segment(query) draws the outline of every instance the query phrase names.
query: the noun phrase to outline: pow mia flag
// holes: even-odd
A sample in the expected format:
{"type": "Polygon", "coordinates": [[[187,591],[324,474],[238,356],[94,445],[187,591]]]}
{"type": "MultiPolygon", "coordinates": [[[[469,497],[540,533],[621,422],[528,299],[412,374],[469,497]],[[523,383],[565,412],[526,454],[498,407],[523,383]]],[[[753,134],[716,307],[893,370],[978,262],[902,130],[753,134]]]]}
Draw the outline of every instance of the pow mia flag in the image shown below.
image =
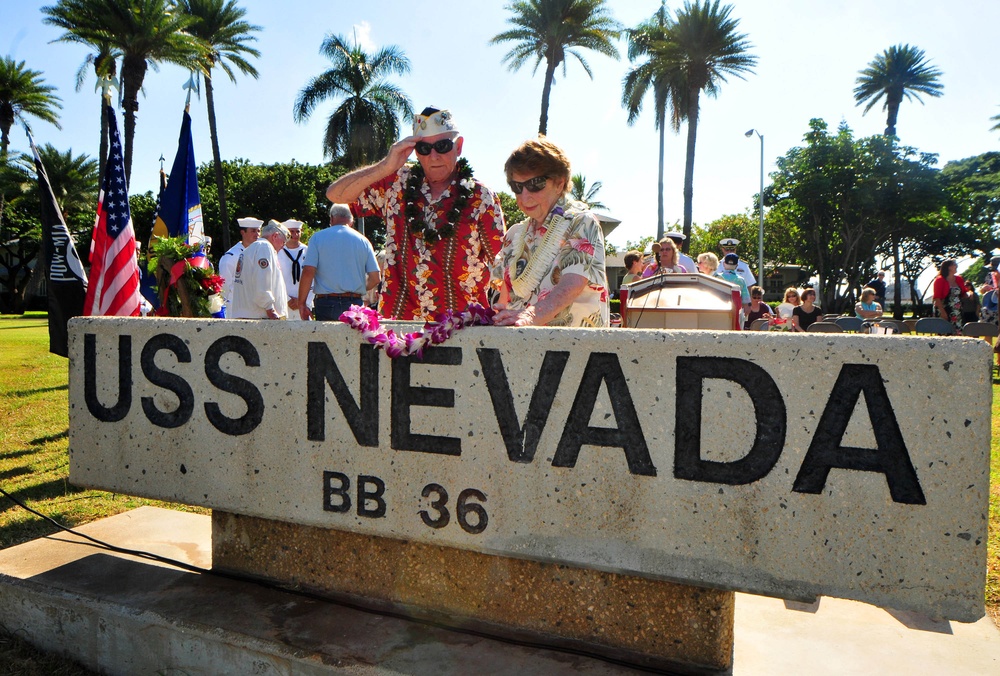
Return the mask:
{"type": "Polygon", "coordinates": [[[80,258],[76,250],[59,206],[52,191],[46,172],[29,129],[25,127],[35,164],[41,198],[42,250],[40,262],[44,264],[35,270],[47,276],[48,322],[50,345],[50,352],[68,358],[68,341],[67,324],[70,318],[82,315],[87,285],[87,277],[80,258]]]}

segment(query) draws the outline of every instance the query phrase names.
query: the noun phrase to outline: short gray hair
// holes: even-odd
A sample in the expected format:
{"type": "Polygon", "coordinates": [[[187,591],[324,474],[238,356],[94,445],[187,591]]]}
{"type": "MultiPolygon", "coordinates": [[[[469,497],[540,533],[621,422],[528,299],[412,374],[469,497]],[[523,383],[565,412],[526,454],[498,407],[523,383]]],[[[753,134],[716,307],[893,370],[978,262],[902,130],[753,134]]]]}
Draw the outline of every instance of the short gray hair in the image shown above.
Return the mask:
{"type": "Polygon", "coordinates": [[[353,222],[353,215],[351,212],[350,208],[347,204],[335,203],[330,206],[329,214],[331,223],[334,219],[348,223],[353,222]]]}
{"type": "Polygon", "coordinates": [[[261,236],[266,238],[273,234],[278,233],[282,234],[286,240],[290,238],[290,234],[287,228],[280,223],[272,219],[261,230],[261,236]]]}

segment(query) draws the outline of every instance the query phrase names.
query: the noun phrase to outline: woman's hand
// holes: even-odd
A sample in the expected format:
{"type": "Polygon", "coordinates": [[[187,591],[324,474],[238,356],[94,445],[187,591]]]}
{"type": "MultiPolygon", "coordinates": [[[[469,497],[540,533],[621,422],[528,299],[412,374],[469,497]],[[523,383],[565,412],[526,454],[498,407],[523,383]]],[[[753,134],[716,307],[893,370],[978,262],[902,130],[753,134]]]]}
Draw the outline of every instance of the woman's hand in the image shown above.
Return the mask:
{"type": "Polygon", "coordinates": [[[517,327],[526,326],[534,326],[536,317],[534,306],[529,306],[520,310],[507,309],[505,304],[498,304],[493,307],[497,311],[493,318],[494,325],[501,326],[513,326],[517,327]]]}

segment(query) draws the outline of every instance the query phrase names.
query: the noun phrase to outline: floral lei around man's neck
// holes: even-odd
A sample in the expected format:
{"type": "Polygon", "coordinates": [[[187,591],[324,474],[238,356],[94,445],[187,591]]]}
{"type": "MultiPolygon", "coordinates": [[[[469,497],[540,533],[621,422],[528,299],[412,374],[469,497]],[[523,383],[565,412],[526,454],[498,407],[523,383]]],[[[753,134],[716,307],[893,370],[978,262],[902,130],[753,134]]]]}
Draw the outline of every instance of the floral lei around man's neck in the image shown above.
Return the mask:
{"type": "Polygon", "coordinates": [[[364,340],[375,347],[383,349],[390,358],[405,357],[413,355],[422,359],[423,351],[431,345],[440,344],[451,338],[454,332],[472,325],[493,325],[494,310],[473,302],[464,312],[458,313],[448,310],[434,315],[434,321],[427,321],[422,330],[398,336],[392,329],[386,329],[380,326],[381,317],[376,311],[364,306],[353,305],[339,316],[339,320],[360,332],[364,340]]]}
{"type": "Polygon", "coordinates": [[[425,176],[423,168],[418,162],[411,167],[404,193],[405,208],[404,212],[408,228],[417,235],[422,236],[426,244],[433,244],[444,238],[454,236],[459,219],[468,205],[473,193],[474,182],[472,169],[465,158],[459,158],[456,167],[456,176],[452,183],[457,186],[456,195],[452,205],[445,215],[445,223],[438,225],[427,223],[423,217],[423,209],[417,204],[421,196],[421,189],[425,176]]]}

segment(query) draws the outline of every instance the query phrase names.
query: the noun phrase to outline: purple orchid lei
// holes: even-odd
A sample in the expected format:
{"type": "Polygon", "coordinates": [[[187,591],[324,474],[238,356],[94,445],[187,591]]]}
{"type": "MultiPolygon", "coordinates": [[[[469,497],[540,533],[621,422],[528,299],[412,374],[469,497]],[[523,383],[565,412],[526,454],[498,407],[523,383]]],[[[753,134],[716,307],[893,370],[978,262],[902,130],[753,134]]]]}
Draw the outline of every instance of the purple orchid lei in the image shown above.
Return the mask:
{"type": "Polygon", "coordinates": [[[458,313],[448,310],[434,315],[434,320],[426,323],[422,330],[398,336],[392,329],[385,329],[380,324],[381,317],[376,311],[364,306],[353,305],[339,316],[340,321],[361,332],[362,338],[370,344],[383,349],[390,358],[404,357],[412,355],[422,359],[424,350],[429,346],[443,343],[452,337],[454,332],[473,325],[492,325],[493,321],[494,311],[479,304],[470,304],[464,312],[458,313]]]}

